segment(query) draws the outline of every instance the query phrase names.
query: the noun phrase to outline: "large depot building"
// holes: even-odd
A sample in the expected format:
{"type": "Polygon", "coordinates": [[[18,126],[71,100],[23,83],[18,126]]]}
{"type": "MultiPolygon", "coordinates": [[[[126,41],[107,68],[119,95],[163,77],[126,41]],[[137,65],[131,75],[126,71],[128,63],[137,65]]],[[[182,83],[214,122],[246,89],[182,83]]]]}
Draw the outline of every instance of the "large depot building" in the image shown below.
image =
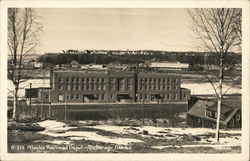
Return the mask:
{"type": "Polygon", "coordinates": [[[179,74],[171,74],[165,73],[144,71],[140,72],[117,70],[84,70],[80,69],[76,70],[68,69],[51,69],[50,74],[50,88],[44,89],[39,89],[38,97],[40,102],[61,103],[131,103],[157,103],[180,102],[186,102],[190,97],[190,90],[186,89],[180,87],[181,82],[179,74]]]}

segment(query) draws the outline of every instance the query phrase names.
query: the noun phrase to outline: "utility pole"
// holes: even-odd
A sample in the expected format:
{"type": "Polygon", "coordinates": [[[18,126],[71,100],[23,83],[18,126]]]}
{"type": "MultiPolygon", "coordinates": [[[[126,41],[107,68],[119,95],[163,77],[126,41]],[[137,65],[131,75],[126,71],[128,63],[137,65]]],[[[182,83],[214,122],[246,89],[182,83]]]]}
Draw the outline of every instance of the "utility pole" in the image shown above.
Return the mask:
{"type": "Polygon", "coordinates": [[[65,123],[67,119],[66,115],[67,109],[67,92],[66,92],[65,105],[65,119],[64,117],[65,123]]]}
{"type": "Polygon", "coordinates": [[[49,87],[49,120],[51,116],[51,91],[49,87]]]}
{"type": "Polygon", "coordinates": [[[32,115],[32,111],[31,102],[31,93],[32,83],[30,83],[30,87],[29,100],[30,114],[31,115],[32,115]]]}
{"type": "Polygon", "coordinates": [[[142,114],[143,124],[144,126],[144,116],[145,118],[144,111],[144,104],[145,100],[144,87],[144,83],[143,83],[140,85],[144,88],[141,89],[143,90],[142,95],[143,99],[142,108],[142,114]]]}
{"type": "Polygon", "coordinates": [[[41,97],[41,101],[40,112],[40,117],[42,120],[42,115],[43,101],[43,93],[44,91],[42,87],[41,97]]]}

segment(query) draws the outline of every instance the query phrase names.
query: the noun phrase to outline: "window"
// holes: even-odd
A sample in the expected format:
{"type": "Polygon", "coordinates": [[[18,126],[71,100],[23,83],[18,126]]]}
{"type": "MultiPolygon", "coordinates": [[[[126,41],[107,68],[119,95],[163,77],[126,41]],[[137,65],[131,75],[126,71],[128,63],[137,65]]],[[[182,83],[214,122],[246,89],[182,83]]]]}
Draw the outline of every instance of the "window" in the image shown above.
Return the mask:
{"type": "Polygon", "coordinates": [[[66,79],[67,84],[68,83],[70,82],[70,78],[68,76],[66,79]]]}
{"type": "Polygon", "coordinates": [[[217,118],[217,112],[215,112],[215,118],[217,118]]]}
{"type": "Polygon", "coordinates": [[[174,82],[177,83],[177,78],[176,79],[175,77],[174,82]]]}
{"type": "Polygon", "coordinates": [[[115,82],[115,79],[114,78],[110,78],[110,82],[113,83],[115,82]]]}
{"type": "Polygon", "coordinates": [[[49,99],[49,94],[45,94],[45,99],[49,99]]]}
{"type": "Polygon", "coordinates": [[[141,93],[139,99],[143,99],[143,95],[141,93]]]}
{"type": "Polygon", "coordinates": [[[63,85],[59,84],[59,90],[63,90],[63,85]]]}
{"type": "Polygon", "coordinates": [[[115,88],[114,84],[110,84],[110,90],[115,90],[115,88]]]}
{"type": "Polygon", "coordinates": [[[69,94],[68,96],[67,94],[67,100],[71,99],[70,98],[69,94]]]}
{"type": "Polygon", "coordinates": [[[67,90],[70,90],[71,89],[70,85],[67,85],[67,90]]]}
{"type": "Polygon", "coordinates": [[[104,94],[101,94],[101,100],[104,100],[104,94]]]}
{"type": "Polygon", "coordinates": [[[74,94],[71,94],[71,99],[74,99],[74,94]]]}
{"type": "Polygon", "coordinates": [[[171,94],[169,94],[167,96],[169,101],[170,99],[171,101],[171,94]]]}
{"type": "Polygon", "coordinates": [[[94,83],[95,82],[95,78],[91,78],[91,82],[94,83]]]}
{"type": "Polygon", "coordinates": [[[63,95],[61,94],[59,94],[58,97],[58,101],[63,101],[64,99],[63,95]]]}
{"type": "Polygon", "coordinates": [[[105,90],[106,88],[106,86],[104,84],[102,87],[102,90],[105,90]]]}
{"type": "Polygon", "coordinates": [[[90,87],[87,83],[87,90],[91,89],[90,88],[90,87]]]}
{"type": "Polygon", "coordinates": [[[241,114],[239,112],[236,116],[236,120],[239,121],[241,120],[241,114]]]}
{"type": "Polygon", "coordinates": [[[133,86],[132,88],[132,84],[128,84],[128,90],[132,90],[133,86]]]}
{"type": "Polygon", "coordinates": [[[78,84],[76,84],[76,89],[79,90],[80,90],[80,85],[78,84]]]}
{"type": "Polygon", "coordinates": [[[92,90],[96,89],[95,88],[94,84],[92,84],[91,87],[92,90]]]}
{"type": "Polygon", "coordinates": [[[101,80],[103,84],[105,82],[105,78],[103,78],[101,80]]]}
{"type": "Polygon", "coordinates": [[[85,82],[87,80],[84,78],[82,78],[82,82],[85,82]]]}
{"type": "Polygon", "coordinates": [[[99,94],[94,94],[94,98],[98,100],[99,100],[99,94]]]}
{"type": "Polygon", "coordinates": [[[71,82],[74,82],[75,80],[75,78],[73,76],[71,79],[71,82]]]}
{"type": "Polygon", "coordinates": [[[79,84],[80,81],[79,76],[78,78],[77,76],[76,80],[79,84]]]}
{"type": "Polygon", "coordinates": [[[90,78],[86,78],[86,81],[89,82],[90,82],[90,78]]]}
{"type": "Polygon", "coordinates": [[[76,99],[80,99],[80,95],[78,94],[76,94],[76,99]]]}
{"type": "Polygon", "coordinates": [[[177,94],[175,92],[174,96],[174,99],[177,100],[177,94]]]}
{"type": "Polygon", "coordinates": [[[165,99],[168,100],[170,99],[170,94],[165,94],[165,99]]]}
{"type": "Polygon", "coordinates": [[[150,90],[153,90],[153,85],[151,83],[150,88],[150,90]]]}
{"type": "Polygon", "coordinates": [[[132,83],[132,78],[128,78],[128,83],[132,83]]]}
{"type": "Polygon", "coordinates": [[[143,85],[140,85],[139,88],[141,90],[143,90],[143,85]]]}
{"type": "Polygon", "coordinates": [[[147,100],[147,94],[144,94],[144,99],[147,100]]]}
{"type": "Polygon", "coordinates": [[[59,77],[59,82],[62,83],[63,82],[63,78],[61,77],[59,77]]]}
{"type": "Polygon", "coordinates": [[[170,83],[171,81],[171,79],[169,78],[167,78],[167,82],[170,83]]]}
{"type": "Polygon", "coordinates": [[[186,99],[187,98],[187,94],[185,92],[184,94],[184,98],[186,99]]]}
{"type": "Polygon", "coordinates": [[[178,88],[176,84],[174,87],[175,90],[178,88]]]}
{"type": "Polygon", "coordinates": [[[206,110],[206,117],[209,117],[209,113],[210,114],[208,110],[206,110]]]}
{"type": "Polygon", "coordinates": [[[101,85],[99,84],[97,84],[97,90],[101,90],[101,85]]]}

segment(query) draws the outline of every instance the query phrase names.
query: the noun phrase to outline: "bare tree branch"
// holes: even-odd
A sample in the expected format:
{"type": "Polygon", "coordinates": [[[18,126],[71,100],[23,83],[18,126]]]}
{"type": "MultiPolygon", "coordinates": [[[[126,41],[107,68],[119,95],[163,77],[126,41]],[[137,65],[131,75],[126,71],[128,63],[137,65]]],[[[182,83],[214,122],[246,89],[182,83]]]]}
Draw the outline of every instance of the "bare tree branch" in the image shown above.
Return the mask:
{"type": "Polygon", "coordinates": [[[14,101],[13,118],[16,118],[16,111],[18,94],[19,86],[22,82],[27,81],[21,76],[24,72],[24,66],[28,63],[24,60],[26,59],[26,54],[29,54],[34,51],[34,50],[38,43],[37,42],[37,37],[39,33],[40,35],[41,30],[41,26],[39,22],[38,23],[38,19],[34,14],[34,10],[29,8],[9,8],[8,11],[8,42],[9,54],[7,55],[10,55],[8,59],[8,79],[10,79],[14,85],[15,87],[14,97],[14,101]]]}

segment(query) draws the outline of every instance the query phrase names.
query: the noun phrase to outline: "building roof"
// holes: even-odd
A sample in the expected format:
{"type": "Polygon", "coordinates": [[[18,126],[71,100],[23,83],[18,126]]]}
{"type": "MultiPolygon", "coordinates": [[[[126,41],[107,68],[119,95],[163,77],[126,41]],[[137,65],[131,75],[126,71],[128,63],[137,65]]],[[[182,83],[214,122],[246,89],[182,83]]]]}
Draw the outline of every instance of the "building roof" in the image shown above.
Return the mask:
{"type": "MultiPolygon", "coordinates": [[[[216,100],[211,100],[207,101],[203,99],[198,99],[197,101],[191,108],[187,113],[191,115],[197,116],[200,117],[205,117],[205,108],[209,109],[210,110],[217,111],[217,104],[216,100]]],[[[225,113],[231,111],[233,111],[235,109],[240,109],[241,107],[241,99],[239,99],[240,97],[235,98],[231,99],[230,97],[222,100],[221,113],[225,113]]]]}
{"type": "MultiPolygon", "coordinates": [[[[228,106],[222,103],[221,105],[222,109],[221,107],[221,113],[226,113],[233,110],[235,108],[231,106],[228,106]]],[[[212,111],[217,111],[217,103],[216,103],[212,104],[212,105],[207,107],[207,109],[211,110],[212,111]]]]}
{"type": "Polygon", "coordinates": [[[72,60],[70,64],[73,65],[79,65],[79,63],[77,61],[73,60],[73,62],[72,60]]]}
{"type": "Polygon", "coordinates": [[[200,117],[205,117],[205,109],[207,103],[207,106],[210,106],[214,104],[213,102],[208,102],[204,100],[198,100],[187,113],[188,114],[200,117]]]}

